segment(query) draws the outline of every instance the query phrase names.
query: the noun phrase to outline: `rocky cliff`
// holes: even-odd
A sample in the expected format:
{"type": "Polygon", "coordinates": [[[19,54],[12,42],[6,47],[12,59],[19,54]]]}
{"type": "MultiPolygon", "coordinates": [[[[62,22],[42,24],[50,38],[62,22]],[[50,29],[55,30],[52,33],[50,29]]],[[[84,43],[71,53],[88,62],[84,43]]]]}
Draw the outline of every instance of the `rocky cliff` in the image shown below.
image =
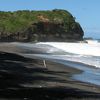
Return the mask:
{"type": "Polygon", "coordinates": [[[55,9],[56,10],[48,11],[25,11],[7,12],[0,12],[0,41],[75,41],[82,40],[83,38],[84,33],[79,23],[75,21],[75,19],[69,12],[65,10],[61,10],[55,9]]]}

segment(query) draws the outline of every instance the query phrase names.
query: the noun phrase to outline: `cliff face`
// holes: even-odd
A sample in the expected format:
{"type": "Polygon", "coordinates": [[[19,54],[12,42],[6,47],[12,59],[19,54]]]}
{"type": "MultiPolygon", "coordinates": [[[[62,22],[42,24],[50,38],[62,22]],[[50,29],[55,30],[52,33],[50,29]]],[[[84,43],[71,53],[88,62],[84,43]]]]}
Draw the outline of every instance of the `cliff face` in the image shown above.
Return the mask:
{"type": "Polygon", "coordinates": [[[0,26],[0,40],[3,41],[37,41],[75,41],[82,40],[83,38],[84,33],[79,23],[75,22],[75,20],[73,16],[67,11],[63,10],[55,10],[51,11],[26,11],[8,12],[0,12],[0,21],[1,19],[0,26]]]}

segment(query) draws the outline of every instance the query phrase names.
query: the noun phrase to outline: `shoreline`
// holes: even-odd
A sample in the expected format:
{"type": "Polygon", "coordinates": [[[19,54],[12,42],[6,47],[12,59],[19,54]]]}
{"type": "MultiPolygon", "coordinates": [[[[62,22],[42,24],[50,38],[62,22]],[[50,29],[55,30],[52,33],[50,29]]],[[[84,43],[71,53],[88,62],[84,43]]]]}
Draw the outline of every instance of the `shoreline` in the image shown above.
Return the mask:
{"type": "MultiPolygon", "coordinates": [[[[39,96],[43,96],[43,99],[47,94],[51,99],[50,94],[54,96],[56,98],[71,98],[79,98],[81,99],[85,97],[90,98],[95,98],[99,100],[98,98],[100,98],[100,87],[90,84],[74,80],[73,80],[70,78],[72,74],[71,75],[71,71],[73,74],[74,70],[75,69],[70,69],[70,68],[63,65],[51,62],[48,61],[47,64],[48,64],[47,68],[48,69],[44,68],[43,63],[39,60],[27,59],[17,55],[15,55],[17,58],[17,56],[21,58],[20,61],[13,61],[16,59],[11,60],[11,57],[10,60],[6,58],[6,60],[4,60],[3,58],[2,63],[0,61],[0,68],[2,68],[2,65],[5,63],[4,69],[0,70],[0,74],[2,75],[2,79],[0,87],[0,93],[1,91],[0,97],[16,98],[21,96],[23,99],[26,95],[27,98],[34,98],[36,95],[37,93],[37,97],[39,96]],[[60,96],[56,96],[57,93],[60,96]],[[17,67],[15,68],[13,70],[13,67],[17,67]],[[3,80],[3,79],[7,79],[8,80],[3,80]],[[24,94],[24,93],[28,93],[25,95],[24,94]],[[8,68],[8,64],[10,64],[9,66],[8,68]],[[40,95],[38,94],[39,92],[40,94],[40,95]],[[35,60],[35,64],[34,62],[35,60]],[[7,62],[7,66],[6,64],[7,62]],[[6,85],[5,83],[6,81],[6,85]],[[8,81],[8,85],[7,83],[8,81]],[[2,85],[3,83],[3,87],[2,85]],[[54,94],[52,93],[56,93],[54,94]],[[8,76],[5,76],[6,75],[8,76]]],[[[13,56],[14,57],[14,53],[13,56]]],[[[4,56],[4,53],[3,54],[4,56]]],[[[76,71],[75,72],[76,74],[76,71]]]]}
{"type": "MultiPolygon", "coordinates": [[[[88,98],[86,100],[90,99],[93,100],[99,100],[100,98],[100,86],[95,85],[83,82],[78,81],[71,78],[72,75],[77,73],[81,73],[81,71],[79,70],[74,69],[59,63],[46,60],[47,68],[44,68],[43,61],[43,60],[35,58],[37,59],[35,59],[27,58],[17,54],[14,54],[11,50],[10,52],[11,53],[3,52],[2,53],[3,49],[7,51],[6,47],[7,46],[0,46],[0,70],[0,82],[1,80],[0,87],[0,98],[4,98],[6,97],[9,99],[7,100],[11,100],[11,98],[21,98],[21,100],[25,100],[22,98],[29,98],[26,100],[30,100],[33,98],[44,98],[43,100],[46,98],[47,100],[49,99],[51,100],[52,98],[55,100],[62,100],[66,98],[74,98],[70,100],[78,100],[77,97],[80,100],[84,98],[88,98]],[[1,48],[1,47],[2,47],[2,51],[1,48]]],[[[6,45],[8,46],[7,48],[11,49],[9,46],[10,45],[6,45]]],[[[15,46],[14,48],[13,46],[13,50],[16,50],[15,46]]],[[[9,49],[8,51],[9,52],[9,49]]]]}

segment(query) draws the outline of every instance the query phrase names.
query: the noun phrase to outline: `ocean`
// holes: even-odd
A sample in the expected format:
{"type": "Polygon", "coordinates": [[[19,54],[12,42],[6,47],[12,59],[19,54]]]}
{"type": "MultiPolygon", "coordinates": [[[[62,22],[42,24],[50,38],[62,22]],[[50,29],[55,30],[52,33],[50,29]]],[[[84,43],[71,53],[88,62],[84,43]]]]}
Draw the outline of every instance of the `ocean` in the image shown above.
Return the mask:
{"type": "Polygon", "coordinates": [[[27,50],[29,52],[24,52],[24,55],[31,58],[41,58],[45,60],[49,60],[51,61],[60,63],[74,68],[78,69],[82,71],[82,73],[79,73],[72,76],[73,77],[71,78],[79,81],[86,82],[93,84],[98,85],[100,86],[100,41],[96,40],[88,40],[85,42],[74,43],[68,42],[46,42],[30,43],[12,43],[15,44],[19,47],[27,50]]]}

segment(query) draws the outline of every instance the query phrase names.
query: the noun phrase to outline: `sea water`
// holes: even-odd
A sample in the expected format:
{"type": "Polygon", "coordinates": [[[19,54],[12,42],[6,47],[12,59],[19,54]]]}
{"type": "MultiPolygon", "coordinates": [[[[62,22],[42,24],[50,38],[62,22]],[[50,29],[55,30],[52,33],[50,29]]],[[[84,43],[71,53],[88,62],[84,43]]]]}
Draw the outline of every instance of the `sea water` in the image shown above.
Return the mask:
{"type": "MultiPolygon", "coordinates": [[[[58,58],[63,59],[70,60],[72,61],[79,62],[94,66],[98,68],[100,68],[100,43],[96,41],[91,40],[90,42],[90,40],[86,43],[72,43],[58,42],[43,42],[45,43],[41,42],[36,44],[43,44],[51,46],[63,51],[65,52],[67,52],[61,55],[59,55],[59,53],[53,56],[60,56],[56,58],[60,59],[58,58]]],[[[48,52],[52,54],[54,52],[51,50],[51,52],[48,52]]]]}
{"type": "Polygon", "coordinates": [[[16,43],[16,45],[17,45],[21,48],[27,49],[27,50],[32,52],[28,53],[24,54],[29,57],[34,58],[34,56],[38,58],[46,59],[58,62],[62,64],[69,65],[67,66],[73,67],[75,68],[83,71],[82,73],[73,75],[72,78],[80,81],[87,82],[98,85],[100,85],[100,42],[99,42],[96,40],[87,40],[87,42],[85,43],[80,43],[82,42],[77,43],[61,42],[46,42],[30,43],[26,43],[22,44],[20,43],[16,43]],[[34,55],[34,50],[38,52],[35,54],[34,55]]]}
{"type": "MultiPolygon", "coordinates": [[[[53,42],[49,43],[50,42],[42,43],[38,43],[41,44],[49,45],[62,50],[66,52],[66,54],[62,55],[57,54],[55,55],[53,54],[50,58],[50,56],[46,58],[59,59],[59,62],[63,64],[68,65],[81,70],[84,71],[80,74],[77,74],[72,77],[74,79],[79,80],[84,82],[88,82],[93,84],[100,85],[100,42],[99,42],[96,40],[88,40],[87,43],[66,43],[62,42],[64,43],[53,42]],[[70,63],[67,61],[71,61],[70,63]],[[87,66],[90,65],[90,67],[87,66]],[[79,63],[74,63],[77,62],[79,63]]],[[[51,53],[52,55],[52,52],[51,53]]]]}

